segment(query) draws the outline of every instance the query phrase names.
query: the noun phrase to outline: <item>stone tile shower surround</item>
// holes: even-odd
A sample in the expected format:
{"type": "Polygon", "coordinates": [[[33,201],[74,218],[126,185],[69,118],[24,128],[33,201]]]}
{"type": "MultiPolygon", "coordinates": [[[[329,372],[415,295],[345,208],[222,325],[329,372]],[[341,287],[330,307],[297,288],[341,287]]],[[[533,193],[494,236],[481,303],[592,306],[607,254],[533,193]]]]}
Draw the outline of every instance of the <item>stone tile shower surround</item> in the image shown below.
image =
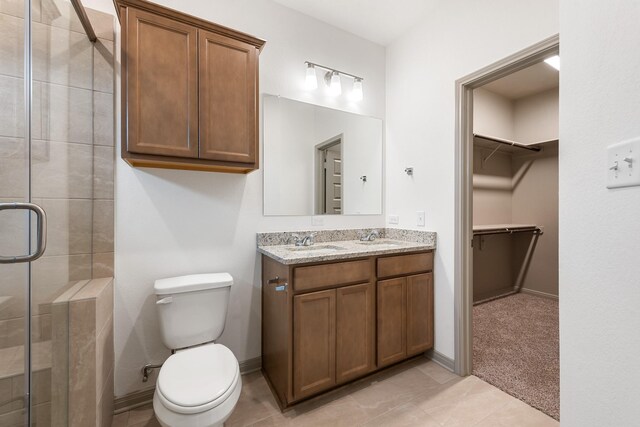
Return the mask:
{"type": "MultiPolygon", "coordinates": [[[[87,285],[90,279],[113,276],[114,196],[114,16],[86,9],[99,39],[95,44],[89,42],[70,2],[59,0],[33,0],[32,25],[33,49],[33,86],[31,164],[30,184],[28,180],[27,144],[25,140],[23,60],[23,1],[0,0],[0,27],[4,36],[0,38],[0,152],[0,202],[24,201],[27,187],[31,189],[32,201],[46,209],[48,221],[48,245],[44,256],[32,264],[33,311],[32,316],[32,335],[36,361],[34,368],[35,400],[34,414],[38,425],[66,425],[66,414],[57,414],[52,403],[52,397],[67,391],[70,325],[66,316],[55,317],[62,297],[87,285]],[[65,368],[57,373],[53,363],[64,364],[65,368]]],[[[0,301],[0,354],[0,361],[9,360],[8,353],[15,354],[12,364],[16,369],[4,371],[0,378],[0,403],[4,403],[6,385],[12,383],[10,403],[0,405],[0,426],[22,422],[23,402],[12,398],[19,391],[23,370],[18,355],[23,351],[24,331],[24,265],[7,266],[0,278],[0,289],[11,298],[0,301]]],[[[3,226],[2,221],[0,227],[4,242],[24,238],[27,232],[24,228],[3,226]]],[[[99,393],[107,393],[109,381],[99,393]]],[[[1,242],[0,253],[7,253],[1,242]]],[[[109,366],[101,362],[95,366],[109,366]]]]}

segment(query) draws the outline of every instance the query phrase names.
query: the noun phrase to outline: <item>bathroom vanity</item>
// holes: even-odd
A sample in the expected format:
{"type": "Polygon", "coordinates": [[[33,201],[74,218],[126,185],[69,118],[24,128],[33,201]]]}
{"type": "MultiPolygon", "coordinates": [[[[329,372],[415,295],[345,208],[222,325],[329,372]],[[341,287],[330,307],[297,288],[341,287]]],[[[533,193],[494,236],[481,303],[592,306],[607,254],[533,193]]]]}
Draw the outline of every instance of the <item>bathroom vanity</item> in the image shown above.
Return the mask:
{"type": "Polygon", "coordinates": [[[283,409],[303,400],[424,352],[433,347],[433,253],[436,239],[435,235],[421,242],[385,238],[367,242],[356,240],[330,240],[326,235],[318,240],[324,240],[307,247],[288,244],[259,245],[258,249],[262,254],[262,365],[265,376],[283,409]]]}

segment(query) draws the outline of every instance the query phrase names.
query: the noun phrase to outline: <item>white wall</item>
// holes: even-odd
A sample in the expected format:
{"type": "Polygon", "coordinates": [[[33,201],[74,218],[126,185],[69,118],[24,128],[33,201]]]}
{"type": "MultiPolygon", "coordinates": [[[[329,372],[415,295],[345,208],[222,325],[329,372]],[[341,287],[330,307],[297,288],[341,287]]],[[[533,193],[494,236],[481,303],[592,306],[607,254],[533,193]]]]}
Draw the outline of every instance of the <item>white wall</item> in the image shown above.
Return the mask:
{"type": "Polygon", "coordinates": [[[473,129],[474,133],[506,139],[513,140],[515,137],[515,129],[514,102],[503,96],[482,88],[479,88],[473,91],[473,129]]]}
{"type": "Polygon", "coordinates": [[[436,317],[435,350],[449,357],[454,356],[454,186],[454,172],[455,80],[550,36],[558,32],[558,0],[527,1],[523,0],[487,0],[481,2],[455,0],[442,2],[423,23],[387,48],[387,113],[386,214],[400,214],[400,227],[416,229],[416,210],[426,210],[426,229],[438,231],[438,246],[435,263],[435,305],[436,317]],[[414,166],[414,177],[408,177],[404,172],[406,166],[414,166]]]}
{"type": "Polygon", "coordinates": [[[637,426],[640,419],[640,370],[638,366],[640,351],[640,222],[640,187],[607,191],[605,187],[607,145],[640,136],[640,56],[637,49],[640,36],[640,2],[629,0],[592,1],[562,0],[560,8],[561,40],[560,107],[560,331],[561,409],[562,425],[571,427],[610,426],[637,426]]]}
{"type": "MultiPolygon", "coordinates": [[[[160,341],[152,289],[154,279],[190,273],[229,271],[236,280],[232,291],[226,330],[220,341],[231,349],[241,362],[260,356],[260,265],[256,249],[256,232],[312,228],[310,217],[262,217],[262,170],[246,175],[132,168],[118,158],[116,169],[116,282],[115,308],[116,397],[152,385],[141,383],[140,369],[145,363],[162,361],[170,354],[160,341]]],[[[191,1],[163,0],[159,3],[268,40],[260,59],[260,87],[263,92],[381,118],[385,116],[385,51],[381,46],[371,43],[266,0],[195,0],[191,1]],[[306,59],[363,76],[365,80],[364,100],[356,104],[349,102],[347,96],[329,98],[322,89],[310,94],[303,89],[306,59]]],[[[383,216],[360,216],[324,218],[324,228],[384,227],[383,216]]]]}
{"type": "Polygon", "coordinates": [[[514,109],[514,139],[518,142],[527,144],[557,139],[559,134],[559,91],[557,87],[537,94],[518,99],[513,103],[514,109]]]}

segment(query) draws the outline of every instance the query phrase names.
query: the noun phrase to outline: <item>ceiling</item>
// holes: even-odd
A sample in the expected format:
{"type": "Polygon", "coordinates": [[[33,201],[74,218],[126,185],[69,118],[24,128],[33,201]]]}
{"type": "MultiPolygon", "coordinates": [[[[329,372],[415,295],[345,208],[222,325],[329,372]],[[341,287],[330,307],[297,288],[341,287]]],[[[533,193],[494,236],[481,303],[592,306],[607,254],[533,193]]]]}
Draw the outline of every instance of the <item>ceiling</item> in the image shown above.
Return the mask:
{"type": "Polygon", "coordinates": [[[559,85],[559,71],[544,62],[541,62],[512,74],[487,84],[483,86],[483,88],[500,95],[513,100],[528,96],[558,87],[559,85]]]}
{"type": "Polygon", "coordinates": [[[376,43],[385,46],[389,44],[423,19],[429,11],[433,9],[440,0],[298,0],[273,0],[285,6],[376,43]]]}

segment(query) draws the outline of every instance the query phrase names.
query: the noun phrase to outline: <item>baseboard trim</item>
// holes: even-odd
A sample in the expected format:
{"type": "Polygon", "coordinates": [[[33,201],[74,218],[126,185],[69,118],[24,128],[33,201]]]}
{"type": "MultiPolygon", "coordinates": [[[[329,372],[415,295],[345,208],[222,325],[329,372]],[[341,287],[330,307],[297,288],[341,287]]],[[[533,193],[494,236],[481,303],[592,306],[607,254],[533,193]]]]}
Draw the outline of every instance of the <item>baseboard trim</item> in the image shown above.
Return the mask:
{"type": "Polygon", "coordinates": [[[152,402],[154,393],[155,391],[155,387],[147,389],[133,392],[118,398],[114,398],[114,414],[118,414],[120,413],[129,411],[152,402]]]}
{"type": "MultiPolygon", "coordinates": [[[[152,403],[155,390],[155,386],[147,389],[133,392],[118,398],[114,398],[114,414],[118,414],[124,412],[152,403]]],[[[239,363],[240,372],[243,375],[258,371],[262,368],[262,361],[261,357],[257,357],[239,363]]]]}
{"type": "Polygon", "coordinates": [[[454,372],[455,367],[455,363],[454,359],[452,359],[432,349],[426,352],[426,357],[430,359],[434,362],[446,369],[452,372],[454,372]]]}
{"type": "Polygon", "coordinates": [[[559,299],[560,298],[556,295],[551,294],[535,290],[524,288],[522,288],[521,291],[523,293],[529,294],[537,296],[554,300],[558,301],[559,299]]]}
{"type": "Polygon", "coordinates": [[[244,361],[239,364],[241,374],[245,375],[254,372],[261,370],[262,366],[262,359],[260,356],[255,358],[244,361]]]}

